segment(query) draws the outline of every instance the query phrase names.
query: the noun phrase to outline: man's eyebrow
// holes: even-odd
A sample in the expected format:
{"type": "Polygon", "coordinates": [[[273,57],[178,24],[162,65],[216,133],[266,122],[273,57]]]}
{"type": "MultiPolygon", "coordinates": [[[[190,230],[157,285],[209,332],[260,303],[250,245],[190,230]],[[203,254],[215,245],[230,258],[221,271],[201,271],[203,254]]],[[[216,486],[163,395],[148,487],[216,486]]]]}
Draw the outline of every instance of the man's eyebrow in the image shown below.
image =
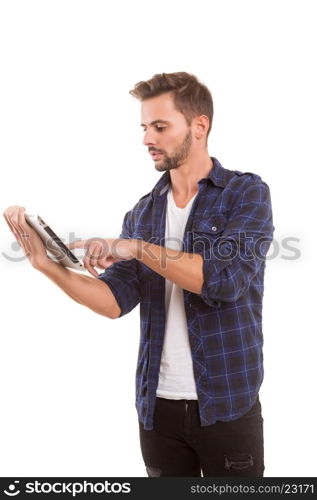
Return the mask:
{"type": "MultiPolygon", "coordinates": [[[[155,120],[150,123],[150,125],[154,125],[158,123],[170,124],[170,122],[166,120],[162,120],[158,119],[159,120],[155,120]]],[[[146,127],[146,124],[141,123],[141,127],[146,127]]]]}

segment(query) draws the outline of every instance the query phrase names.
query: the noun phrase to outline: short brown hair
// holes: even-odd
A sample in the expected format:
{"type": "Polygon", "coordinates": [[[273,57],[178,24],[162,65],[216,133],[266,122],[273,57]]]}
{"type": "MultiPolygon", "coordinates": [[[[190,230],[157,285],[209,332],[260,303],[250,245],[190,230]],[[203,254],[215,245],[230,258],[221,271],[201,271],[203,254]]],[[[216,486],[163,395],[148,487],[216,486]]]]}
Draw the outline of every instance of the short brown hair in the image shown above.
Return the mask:
{"type": "Polygon", "coordinates": [[[164,93],[171,92],[173,93],[175,108],[183,114],[188,124],[190,125],[194,117],[201,115],[206,115],[209,119],[209,127],[207,133],[207,138],[211,129],[213,117],[213,102],[211,93],[207,87],[203,84],[193,75],[186,72],[177,72],[173,73],[166,73],[156,74],[150,79],[146,81],[141,81],[134,85],[134,89],[130,90],[130,94],[140,100],[143,101],[149,98],[158,96],[164,93]]]}

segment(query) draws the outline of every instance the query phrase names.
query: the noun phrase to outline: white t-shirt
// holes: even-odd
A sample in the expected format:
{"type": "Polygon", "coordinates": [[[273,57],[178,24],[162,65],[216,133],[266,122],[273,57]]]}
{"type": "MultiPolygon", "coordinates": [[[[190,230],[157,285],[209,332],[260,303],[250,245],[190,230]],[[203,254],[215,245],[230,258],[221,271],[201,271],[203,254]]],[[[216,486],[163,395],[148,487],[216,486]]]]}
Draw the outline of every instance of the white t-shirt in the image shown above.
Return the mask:
{"type": "MultiPolygon", "coordinates": [[[[166,279],[166,291],[165,295],[166,315],[165,335],[160,367],[158,388],[156,394],[157,396],[169,399],[198,399],[196,389],[193,371],[193,366],[189,341],[187,324],[184,306],[183,289],[166,279]]],[[[165,247],[177,250],[182,250],[182,243],[184,232],[192,204],[197,194],[194,196],[184,208],[180,208],[176,206],[171,187],[167,195],[167,201],[165,243],[165,247]]]]}

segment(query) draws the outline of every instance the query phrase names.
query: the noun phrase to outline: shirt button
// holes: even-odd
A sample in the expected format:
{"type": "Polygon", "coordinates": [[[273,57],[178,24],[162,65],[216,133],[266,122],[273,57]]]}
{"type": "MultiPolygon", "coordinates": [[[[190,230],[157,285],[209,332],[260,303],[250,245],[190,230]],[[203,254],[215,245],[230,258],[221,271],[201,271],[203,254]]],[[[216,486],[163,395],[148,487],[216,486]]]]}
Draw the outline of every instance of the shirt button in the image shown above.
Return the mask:
{"type": "Polygon", "coordinates": [[[217,229],[217,227],[216,226],[212,226],[211,230],[212,228],[212,231],[216,231],[217,229]]]}

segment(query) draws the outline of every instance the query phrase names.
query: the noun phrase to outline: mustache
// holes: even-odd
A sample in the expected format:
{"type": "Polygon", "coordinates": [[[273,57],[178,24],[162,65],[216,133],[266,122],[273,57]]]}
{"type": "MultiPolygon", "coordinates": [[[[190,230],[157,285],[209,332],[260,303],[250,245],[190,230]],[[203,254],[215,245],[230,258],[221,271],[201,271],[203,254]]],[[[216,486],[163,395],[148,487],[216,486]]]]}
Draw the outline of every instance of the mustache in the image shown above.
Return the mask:
{"type": "Polygon", "coordinates": [[[150,152],[155,152],[164,154],[164,151],[156,149],[152,147],[151,146],[148,150],[150,154],[150,152]]]}

